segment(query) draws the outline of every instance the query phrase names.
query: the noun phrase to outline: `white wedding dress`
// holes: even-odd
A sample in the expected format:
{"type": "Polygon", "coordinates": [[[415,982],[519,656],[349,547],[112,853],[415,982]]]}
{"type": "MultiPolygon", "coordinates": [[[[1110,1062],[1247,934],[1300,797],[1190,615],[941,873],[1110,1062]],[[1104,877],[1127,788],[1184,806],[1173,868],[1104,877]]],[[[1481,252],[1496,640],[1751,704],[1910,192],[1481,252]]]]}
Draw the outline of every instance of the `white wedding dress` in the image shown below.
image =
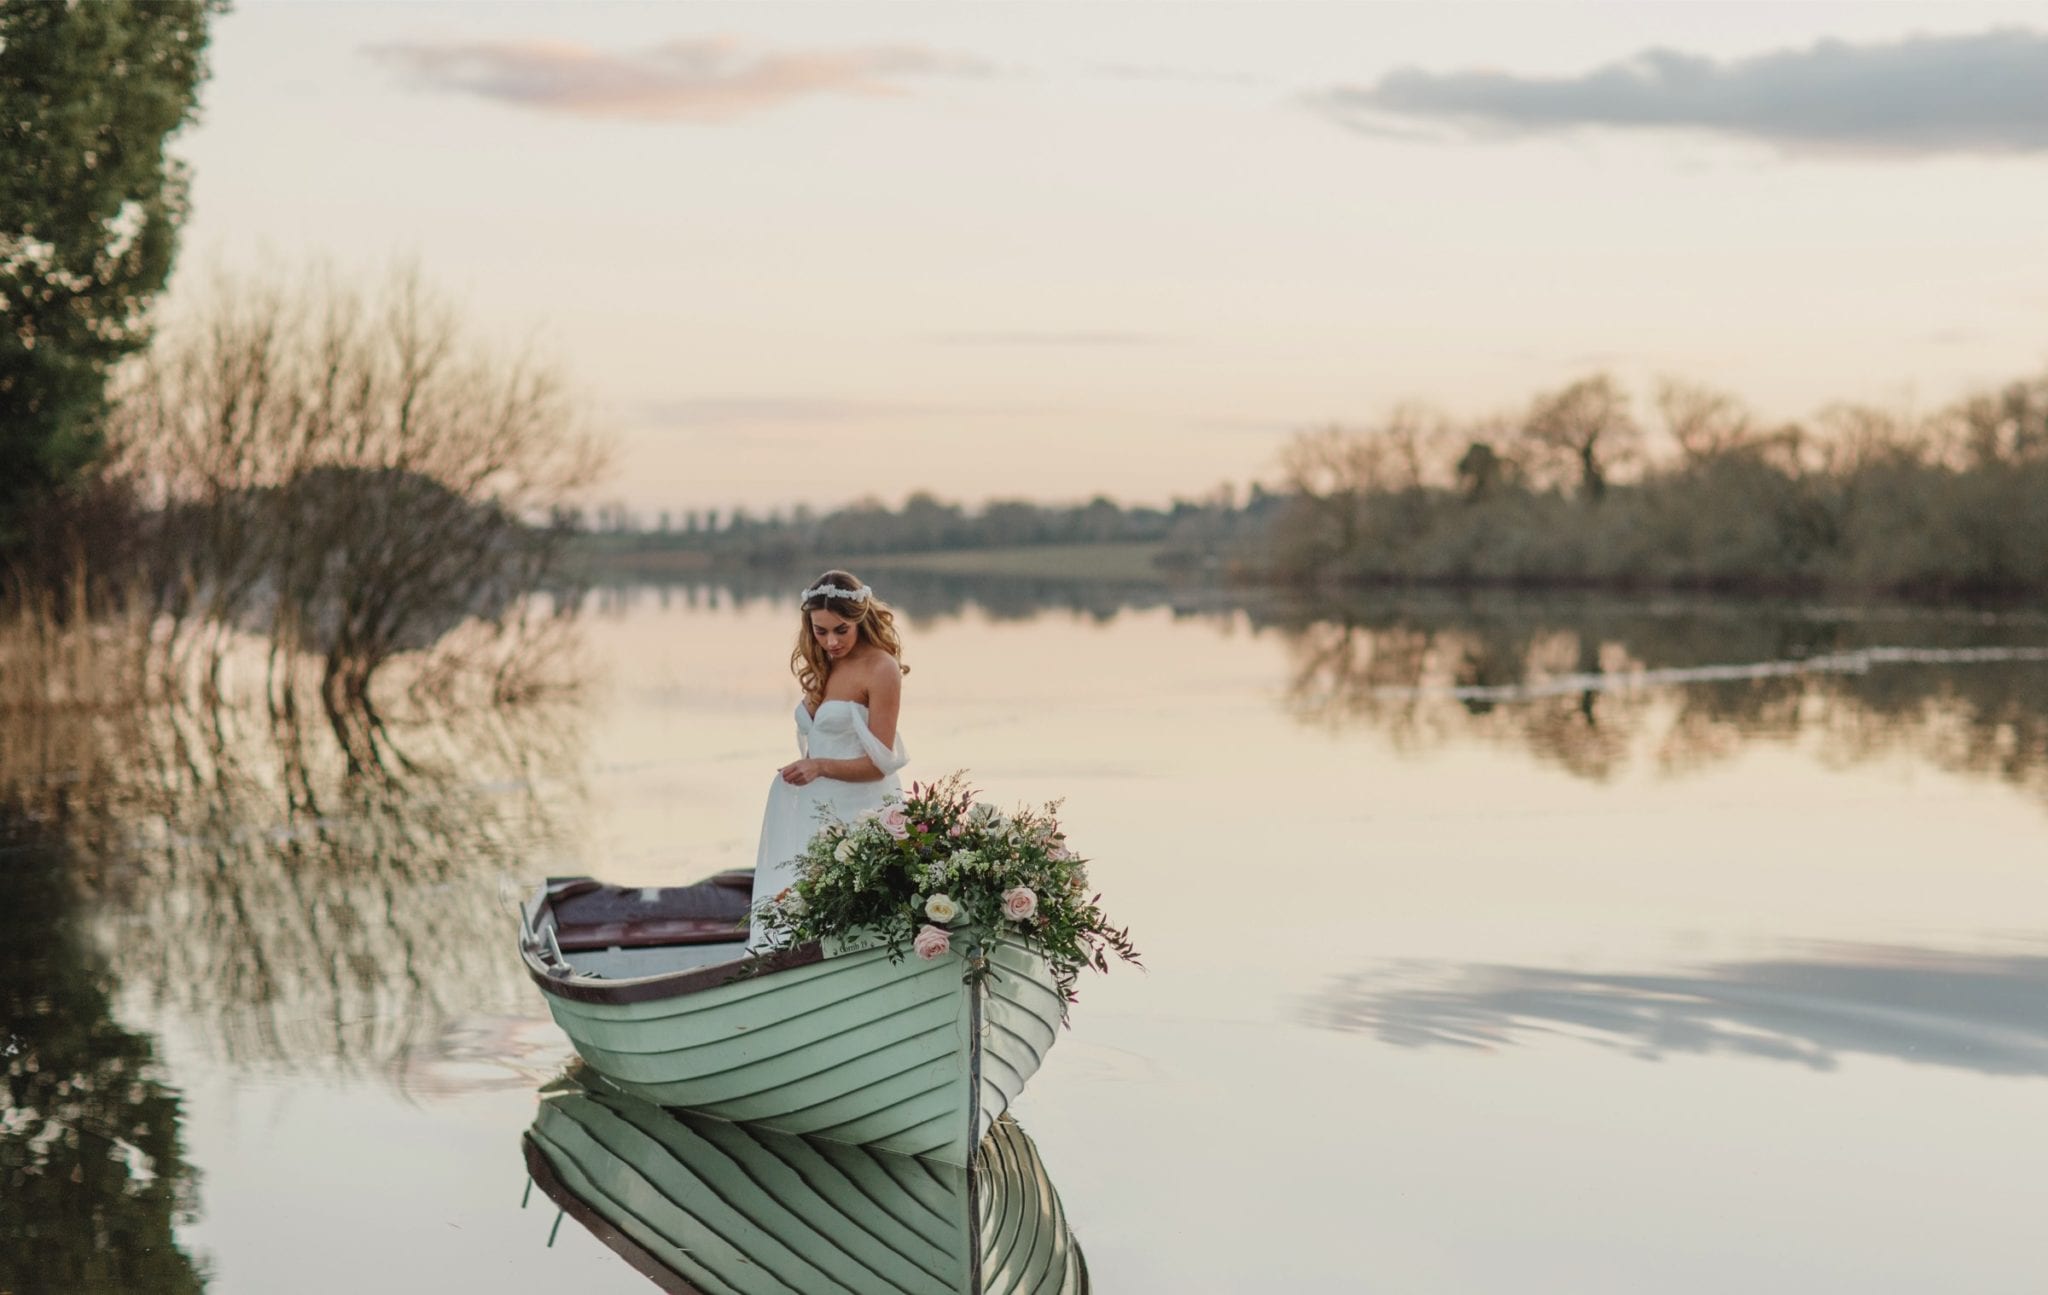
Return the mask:
{"type": "MultiPolygon", "coordinates": [[[[799,750],[806,757],[822,759],[869,758],[885,776],[875,781],[846,781],[822,777],[802,786],[790,784],[777,775],[769,788],[756,863],[752,894],[755,905],[775,896],[795,879],[794,859],[828,818],[850,821],[864,811],[881,808],[885,797],[901,789],[896,773],[909,759],[899,732],[892,747],[885,747],[869,728],[866,704],[837,698],[822,701],[814,718],[800,702],[795,712],[799,750]]],[[[766,941],[758,920],[751,929],[749,944],[758,948],[766,941]]]]}

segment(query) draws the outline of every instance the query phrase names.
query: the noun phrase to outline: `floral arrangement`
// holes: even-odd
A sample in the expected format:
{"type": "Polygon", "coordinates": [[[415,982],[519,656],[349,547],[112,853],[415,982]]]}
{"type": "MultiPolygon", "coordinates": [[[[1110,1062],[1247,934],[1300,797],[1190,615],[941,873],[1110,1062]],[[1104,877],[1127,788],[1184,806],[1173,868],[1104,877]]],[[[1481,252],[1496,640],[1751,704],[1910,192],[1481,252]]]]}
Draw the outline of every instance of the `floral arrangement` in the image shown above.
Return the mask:
{"type": "Polygon", "coordinates": [[[827,821],[798,858],[796,882],[756,909],[767,938],[775,944],[871,937],[886,942],[892,960],[902,960],[907,949],[927,961],[958,951],[966,961],[969,984],[993,975],[987,952],[1003,939],[1019,941],[1044,955],[1065,1005],[1075,1001],[1074,986],[1083,965],[1106,971],[1108,953],[1135,964],[1140,960],[1124,929],[1112,927],[1088,891],[1086,861],[1069,848],[1056,817],[1059,802],[1006,814],[977,799],[960,772],[928,785],[915,785],[850,823],[827,821]]]}

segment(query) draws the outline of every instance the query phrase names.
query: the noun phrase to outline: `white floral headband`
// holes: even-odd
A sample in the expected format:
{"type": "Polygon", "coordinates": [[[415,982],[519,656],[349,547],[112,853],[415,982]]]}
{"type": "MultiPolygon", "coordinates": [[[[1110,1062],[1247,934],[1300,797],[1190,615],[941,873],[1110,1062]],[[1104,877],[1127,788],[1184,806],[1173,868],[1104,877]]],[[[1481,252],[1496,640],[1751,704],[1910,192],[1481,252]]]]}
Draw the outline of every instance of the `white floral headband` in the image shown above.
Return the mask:
{"type": "Polygon", "coordinates": [[[822,584],[806,589],[801,596],[800,603],[807,603],[817,597],[833,598],[862,603],[868,602],[872,595],[872,589],[864,584],[855,589],[850,589],[828,584],[822,584]]]}

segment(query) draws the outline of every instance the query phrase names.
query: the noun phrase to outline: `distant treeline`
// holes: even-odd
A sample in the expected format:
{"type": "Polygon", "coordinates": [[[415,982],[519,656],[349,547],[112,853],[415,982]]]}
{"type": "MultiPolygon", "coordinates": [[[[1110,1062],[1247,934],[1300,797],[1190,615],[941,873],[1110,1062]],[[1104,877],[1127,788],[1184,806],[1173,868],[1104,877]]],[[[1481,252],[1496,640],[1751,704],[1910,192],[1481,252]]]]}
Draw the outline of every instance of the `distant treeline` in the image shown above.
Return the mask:
{"type": "Polygon", "coordinates": [[[641,530],[622,508],[558,517],[599,553],[671,549],[742,562],[775,564],[876,554],[1121,542],[1156,543],[1163,572],[1292,585],[1556,585],[1933,595],[2048,591],[2048,377],[2016,382],[1923,416],[1844,404],[1802,422],[1766,423],[1728,395],[1673,381],[1650,393],[1648,418],[1614,378],[1598,374],[1534,398],[1524,410],[1464,423],[1405,407],[1370,425],[1329,427],[1300,434],[1283,451],[1279,482],[1158,507],[1123,507],[1104,497],[1073,507],[1000,500],[973,510],[920,493],[893,509],[873,499],[833,511],[662,513],[657,530],[641,530]]]}
{"type": "Polygon", "coordinates": [[[1102,495],[1080,505],[1052,505],[1001,499],[974,509],[919,491],[896,509],[871,498],[823,513],[803,505],[756,515],[745,509],[660,512],[649,522],[612,505],[588,514],[572,509],[557,514],[556,524],[582,533],[584,550],[595,555],[671,551],[748,564],[782,566],[822,556],[856,558],[865,555],[1002,549],[1033,546],[1138,543],[1162,545],[1163,564],[1198,563],[1231,547],[1277,510],[1282,501],[1262,486],[1254,484],[1244,505],[1238,504],[1231,489],[1223,486],[1205,501],[1176,500],[1166,507],[1124,507],[1102,495]]]}
{"type": "Polygon", "coordinates": [[[1283,503],[1240,559],[1266,575],[1291,582],[1572,584],[1731,589],[1820,589],[1918,595],[2011,593],[2048,590],[2048,377],[2016,382],[1923,416],[1838,405],[1805,422],[1766,424],[1727,395],[1668,381],[1654,393],[1649,427],[1638,421],[1628,394],[1610,377],[1594,376],[1538,397],[1519,415],[1463,426],[1404,411],[1362,430],[1333,428],[1300,437],[1286,451],[1283,503]]]}

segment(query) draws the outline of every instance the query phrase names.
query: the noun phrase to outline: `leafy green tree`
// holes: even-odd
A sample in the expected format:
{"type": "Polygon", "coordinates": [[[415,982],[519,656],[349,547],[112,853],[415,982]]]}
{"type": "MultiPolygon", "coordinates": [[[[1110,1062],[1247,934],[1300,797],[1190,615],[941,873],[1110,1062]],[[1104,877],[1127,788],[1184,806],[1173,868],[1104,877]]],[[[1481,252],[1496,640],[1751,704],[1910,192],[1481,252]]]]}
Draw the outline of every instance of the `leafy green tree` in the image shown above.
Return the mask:
{"type": "Polygon", "coordinates": [[[225,0],[0,0],[0,549],[17,540],[23,504],[73,479],[99,450],[105,384],[110,366],[147,343],[147,309],[168,278],[187,201],[188,169],[165,151],[166,140],[194,115],[209,21],[225,0]]]}
{"type": "Polygon", "coordinates": [[[1508,474],[1509,464],[1487,440],[1472,440],[1454,467],[1462,495],[1469,502],[1477,502],[1492,495],[1508,474]]]}

